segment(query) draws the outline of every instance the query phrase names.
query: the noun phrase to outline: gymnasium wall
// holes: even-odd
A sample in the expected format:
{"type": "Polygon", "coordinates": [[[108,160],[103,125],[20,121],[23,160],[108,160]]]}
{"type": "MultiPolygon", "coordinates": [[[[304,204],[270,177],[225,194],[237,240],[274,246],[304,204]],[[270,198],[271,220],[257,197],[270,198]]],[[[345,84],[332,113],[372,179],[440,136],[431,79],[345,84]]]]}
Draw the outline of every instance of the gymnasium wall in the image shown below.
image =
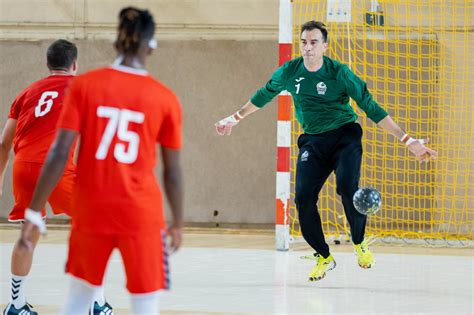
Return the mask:
{"type": "MultiPolygon", "coordinates": [[[[184,146],[182,158],[185,183],[185,222],[221,224],[227,223],[250,224],[272,224],[274,220],[276,149],[276,102],[242,122],[229,137],[222,138],[215,135],[213,123],[241,106],[257,88],[263,85],[278,63],[278,0],[144,0],[132,2],[138,7],[151,9],[157,22],[158,49],[149,61],[148,67],[151,73],[174,90],[182,101],[184,112],[184,146]]],[[[131,2],[119,0],[1,0],[0,5],[0,123],[3,127],[12,100],[29,83],[47,75],[44,53],[49,43],[58,38],[74,40],[79,46],[80,72],[109,63],[114,59],[112,44],[115,34],[118,10],[131,2]]],[[[465,35],[451,36],[449,32],[437,37],[441,46],[458,56],[451,61],[453,67],[461,70],[469,52],[460,49],[459,41],[473,41],[473,18],[465,35]]],[[[0,199],[0,218],[5,218],[12,205],[11,170],[9,166],[6,178],[4,195],[0,199]]],[[[473,117],[472,105],[471,110],[463,113],[473,117]]],[[[455,78],[473,81],[472,74],[467,78],[455,78]]],[[[458,27],[459,21],[453,21],[453,27],[458,27]]],[[[472,151],[462,151],[467,157],[472,151]]],[[[459,103],[466,102],[460,95],[459,103]]],[[[464,165],[472,170],[474,165],[464,165]]],[[[472,96],[472,90],[466,94],[472,96]]]]}
{"type": "MultiPolygon", "coordinates": [[[[157,22],[158,48],[146,65],[152,74],[174,90],[181,100],[184,111],[184,145],[182,156],[185,185],[185,222],[220,224],[229,223],[270,223],[274,222],[276,134],[276,102],[241,123],[230,137],[218,137],[214,130],[214,123],[235,111],[248,100],[255,90],[264,84],[278,63],[278,1],[209,1],[134,1],[135,5],[151,10],[157,22]]],[[[0,120],[3,127],[11,103],[17,94],[30,83],[48,74],[45,65],[45,50],[54,38],[72,39],[78,44],[80,72],[111,63],[115,56],[112,46],[119,9],[129,4],[125,1],[43,1],[2,0],[0,10],[0,120]]],[[[11,166],[6,175],[5,192],[0,201],[0,217],[5,218],[13,203],[11,188],[11,166]]]]}

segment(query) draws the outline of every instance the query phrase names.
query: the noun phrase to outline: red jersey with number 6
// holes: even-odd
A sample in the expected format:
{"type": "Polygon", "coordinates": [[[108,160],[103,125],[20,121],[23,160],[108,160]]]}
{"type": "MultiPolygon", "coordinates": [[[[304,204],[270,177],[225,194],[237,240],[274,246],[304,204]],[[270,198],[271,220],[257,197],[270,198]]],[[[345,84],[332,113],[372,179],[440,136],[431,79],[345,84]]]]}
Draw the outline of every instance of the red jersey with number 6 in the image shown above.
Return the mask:
{"type": "Polygon", "coordinates": [[[115,67],[97,69],[76,77],[71,84],[59,122],[58,127],[75,131],[80,134],[80,145],[77,164],[77,180],[75,190],[72,215],[74,228],[84,232],[104,234],[131,234],[154,231],[159,232],[165,225],[163,216],[162,195],[154,173],[156,162],[156,143],[171,149],[181,149],[181,107],[178,100],[172,91],[143,71],[121,66],[115,67]]]}
{"type": "Polygon", "coordinates": [[[57,128],[56,125],[62,108],[65,91],[73,77],[69,75],[51,75],[32,84],[27,88],[16,98],[11,107],[9,117],[17,120],[17,124],[14,143],[15,160],[19,161],[43,163],[45,159],[50,146],[54,140],[57,128]]]}

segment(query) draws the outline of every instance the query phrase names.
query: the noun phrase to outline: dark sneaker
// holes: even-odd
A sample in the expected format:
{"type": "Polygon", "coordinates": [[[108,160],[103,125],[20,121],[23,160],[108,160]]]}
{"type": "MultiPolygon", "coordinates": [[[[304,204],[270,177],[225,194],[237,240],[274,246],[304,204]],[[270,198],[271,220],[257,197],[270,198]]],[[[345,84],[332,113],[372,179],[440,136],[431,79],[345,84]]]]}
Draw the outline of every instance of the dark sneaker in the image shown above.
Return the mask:
{"type": "Polygon", "coordinates": [[[15,308],[13,304],[9,303],[5,309],[3,313],[3,315],[38,315],[38,313],[34,311],[31,310],[31,308],[33,308],[30,304],[26,303],[24,306],[19,309],[15,308]]]}
{"type": "Polygon", "coordinates": [[[90,315],[114,315],[112,307],[106,301],[104,305],[100,306],[98,302],[94,302],[93,306],[91,306],[90,313],[90,315]]]}

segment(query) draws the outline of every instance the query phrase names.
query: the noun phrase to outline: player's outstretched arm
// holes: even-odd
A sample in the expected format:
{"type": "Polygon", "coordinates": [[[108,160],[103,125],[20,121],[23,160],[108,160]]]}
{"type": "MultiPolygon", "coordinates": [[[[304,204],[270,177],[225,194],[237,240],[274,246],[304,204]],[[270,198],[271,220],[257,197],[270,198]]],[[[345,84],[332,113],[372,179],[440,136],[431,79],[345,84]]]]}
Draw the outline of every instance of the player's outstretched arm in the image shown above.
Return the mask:
{"type": "Polygon", "coordinates": [[[215,127],[217,132],[220,136],[227,135],[231,135],[232,127],[238,124],[240,120],[253,113],[260,109],[260,108],[251,103],[250,99],[246,104],[242,106],[240,110],[229,116],[215,123],[215,127]]]}
{"type": "Polygon", "coordinates": [[[17,120],[15,119],[9,118],[6,123],[0,138],[0,196],[3,195],[4,176],[8,162],[10,152],[13,145],[13,141],[16,130],[17,120]]]}
{"type": "Polygon", "coordinates": [[[392,118],[388,115],[376,124],[377,125],[402,141],[406,145],[410,152],[414,154],[418,161],[423,162],[428,162],[432,158],[436,158],[437,152],[425,146],[429,141],[429,138],[425,139],[416,139],[411,137],[407,134],[394,122],[392,118]]]}
{"type": "Polygon", "coordinates": [[[171,238],[171,244],[170,248],[172,252],[178,250],[181,245],[182,240],[183,218],[183,199],[182,174],[180,162],[180,151],[163,147],[162,146],[163,175],[165,192],[171,208],[172,217],[172,221],[168,229],[168,234],[171,238]]]}

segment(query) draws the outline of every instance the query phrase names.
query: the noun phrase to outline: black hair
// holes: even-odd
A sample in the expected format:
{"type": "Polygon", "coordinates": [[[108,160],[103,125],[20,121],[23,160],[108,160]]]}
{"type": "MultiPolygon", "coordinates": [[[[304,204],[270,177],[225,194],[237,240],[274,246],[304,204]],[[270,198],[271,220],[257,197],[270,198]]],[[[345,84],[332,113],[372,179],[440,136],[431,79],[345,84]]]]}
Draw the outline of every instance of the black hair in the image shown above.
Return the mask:
{"type": "Polygon", "coordinates": [[[59,39],[54,42],[48,47],[47,52],[47,65],[50,70],[68,70],[73,62],[77,60],[78,51],[75,44],[63,39],[59,39]]]}
{"type": "Polygon", "coordinates": [[[128,55],[131,54],[136,54],[142,41],[149,41],[153,37],[155,30],[155,24],[154,19],[148,10],[141,10],[134,7],[126,7],[120,11],[119,16],[118,34],[115,43],[115,47],[119,53],[128,55]]]}
{"type": "Polygon", "coordinates": [[[312,20],[305,23],[301,26],[301,30],[300,34],[302,34],[304,30],[310,31],[315,29],[319,29],[321,31],[323,40],[325,43],[328,41],[328,32],[325,24],[321,22],[312,20]]]}

